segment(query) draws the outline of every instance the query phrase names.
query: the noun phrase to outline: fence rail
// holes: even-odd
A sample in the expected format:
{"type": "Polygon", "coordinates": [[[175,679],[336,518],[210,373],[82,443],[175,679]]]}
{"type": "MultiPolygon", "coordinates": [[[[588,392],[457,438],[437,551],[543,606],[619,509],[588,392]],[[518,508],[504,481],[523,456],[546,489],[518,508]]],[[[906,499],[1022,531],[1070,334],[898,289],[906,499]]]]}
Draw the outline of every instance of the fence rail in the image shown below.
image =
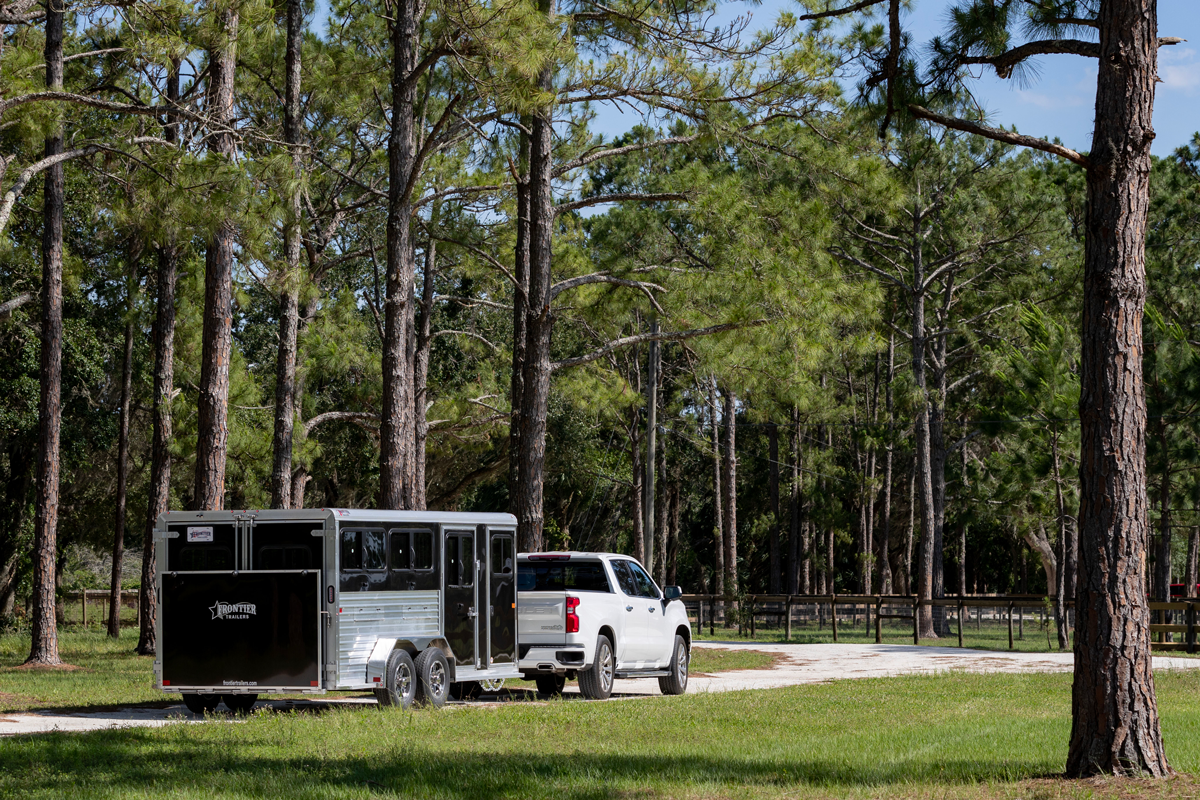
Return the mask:
{"type": "MultiPolygon", "coordinates": [[[[62,592],[60,596],[65,611],[78,605],[81,616],[81,624],[87,627],[89,619],[89,607],[99,606],[96,618],[102,626],[106,626],[110,613],[111,598],[109,589],[86,590],[62,592]]],[[[134,613],[131,621],[126,615],[121,621],[122,626],[140,626],[140,612],[139,589],[123,590],[119,591],[119,609],[132,609],[134,613]]]]}
{"type": "MultiPolygon", "coordinates": [[[[1005,611],[1010,649],[1014,649],[1014,612],[1026,609],[1047,609],[1047,598],[1030,595],[966,595],[923,600],[913,595],[748,595],[732,599],[710,594],[686,594],[681,598],[687,606],[694,606],[697,630],[702,630],[707,619],[710,635],[715,635],[717,603],[742,603],[738,626],[741,634],[743,619],[748,625],[751,638],[755,636],[757,619],[764,616],[784,617],[786,639],[792,639],[793,610],[798,606],[815,606],[820,611],[827,606],[834,643],[838,641],[838,607],[855,606],[865,608],[868,624],[874,616],[875,643],[883,643],[883,620],[911,621],[911,637],[914,644],[919,644],[919,619],[922,606],[956,608],[958,646],[963,647],[963,614],[967,608],[993,608],[1005,611]],[[899,607],[909,613],[893,613],[899,607]]],[[[1149,609],[1159,620],[1150,626],[1153,649],[1196,652],[1198,602],[1150,602],[1149,609]],[[1184,613],[1185,624],[1173,623],[1172,614],[1177,611],[1184,613]],[[1167,641],[1172,632],[1185,634],[1184,642],[1167,641]]],[[[1066,601],[1066,609],[1073,610],[1074,601],[1066,601]]]]}

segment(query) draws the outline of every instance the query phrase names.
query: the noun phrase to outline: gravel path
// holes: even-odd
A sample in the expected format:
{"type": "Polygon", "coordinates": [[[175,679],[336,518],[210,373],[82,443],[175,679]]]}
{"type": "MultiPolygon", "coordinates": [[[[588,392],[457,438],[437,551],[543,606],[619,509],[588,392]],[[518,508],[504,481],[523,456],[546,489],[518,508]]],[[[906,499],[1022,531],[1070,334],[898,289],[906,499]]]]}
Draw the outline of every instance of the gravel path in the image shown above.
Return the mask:
{"type": "MultiPolygon", "coordinates": [[[[951,670],[978,672],[1069,672],[1072,668],[1071,653],[1030,653],[985,651],[943,647],[860,644],[752,644],[733,642],[698,642],[695,647],[761,651],[780,655],[772,669],[738,670],[690,677],[688,693],[774,688],[844,679],[938,673],[951,670]]],[[[0,715],[0,737],[61,731],[83,731],[130,727],[150,727],[200,721],[180,703],[163,708],[133,708],[105,711],[66,713],[51,710],[0,715]]],[[[317,711],[334,706],[375,705],[372,698],[339,698],[298,701],[266,701],[260,704],[275,708],[317,711]]],[[[623,698],[660,694],[656,678],[618,680],[614,697],[623,698]]],[[[1154,669],[1200,669],[1200,659],[1156,656],[1153,660],[1154,669]]],[[[483,701],[494,703],[530,698],[531,692],[519,688],[483,701]]],[[[576,683],[567,685],[566,700],[581,700],[576,683]]]]}

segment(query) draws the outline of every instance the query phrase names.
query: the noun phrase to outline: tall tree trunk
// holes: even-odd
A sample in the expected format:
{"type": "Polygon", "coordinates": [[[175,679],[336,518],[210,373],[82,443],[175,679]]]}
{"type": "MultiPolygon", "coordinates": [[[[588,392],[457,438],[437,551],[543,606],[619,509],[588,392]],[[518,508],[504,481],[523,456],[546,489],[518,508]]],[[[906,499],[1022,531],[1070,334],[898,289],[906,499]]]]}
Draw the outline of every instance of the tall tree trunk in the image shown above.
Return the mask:
{"type": "Polygon", "coordinates": [[[771,421],[768,425],[769,471],[769,509],[773,517],[771,529],[769,533],[769,575],[768,588],[771,594],[779,594],[782,590],[782,583],[780,541],[780,530],[782,523],[780,503],[779,480],[780,476],[779,465],[779,433],[777,424],[771,421]]]}
{"type": "Polygon", "coordinates": [[[1146,410],[1142,369],[1142,318],[1146,291],[1144,261],[1151,160],[1152,114],[1157,68],[1157,0],[1107,0],[1098,7],[1099,61],[1094,131],[1088,173],[1081,372],[1080,540],[1071,736],[1066,771],[1069,776],[1122,773],[1164,776],[1171,774],[1163,746],[1151,667],[1149,616],[1142,572],[1146,554],[1147,510],[1145,463],[1146,410]]]}
{"type": "Polygon", "coordinates": [[[655,555],[653,559],[655,567],[654,575],[660,585],[665,585],[668,538],[669,510],[668,505],[669,501],[666,466],[666,457],[667,441],[664,437],[657,445],[655,449],[657,463],[656,472],[661,478],[658,482],[658,500],[655,506],[655,555]]]}
{"type": "MultiPolygon", "coordinates": [[[[550,296],[554,215],[552,183],[553,106],[545,106],[533,115],[530,142],[529,212],[530,222],[529,282],[526,319],[526,345],[522,379],[517,484],[517,513],[521,548],[526,552],[536,552],[544,547],[543,489],[549,390],[551,373],[550,350],[553,322],[550,296]]],[[[553,89],[551,68],[546,66],[539,78],[540,89],[548,93],[553,89]]],[[[539,0],[539,9],[551,21],[556,15],[555,0],[539,0]]]]}
{"type": "Polygon", "coordinates": [[[416,338],[413,387],[414,397],[415,438],[413,476],[415,509],[423,511],[426,507],[426,489],[425,456],[429,425],[426,411],[428,394],[428,374],[432,341],[432,318],[434,302],[434,279],[437,269],[436,239],[431,236],[426,246],[422,293],[416,329],[416,338]]]}
{"type": "MultiPolygon", "coordinates": [[[[646,396],[647,403],[645,476],[643,487],[645,502],[643,510],[645,519],[643,533],[645,537],[644,551],[645,559],[644,564],[648,573],[652,575],[656,574],[655,563],[656,514],[655,509],[655,472],[657,464],[657,414],[659,379],[659,342],[651,341],[648,348],[646,396]]],[[[658,333],[658,323],[655,317],[651,322],[651,333],[658,333]]]]}
{"type": "Polygon", "coordinates": [[[877,544],[878,548],[879,579],[880,593],[885,595],[893,593],[893,574],[890,557],[890,547],[894,443],[892,439],[894,426],[893,421],[893,386],[895,374],[894,364],[895,346],[895,335],[892,331],[889,336],[885,384],[885,401],[888,434],[885,446],[882,512],[880,516],[882,524],[877,544]]]}
{"type": "Polygon", "coordinates": [[[1200,550],[1200,528],[1192,527],[1189,531],[1188,549],[1185,581],[1186,585],[1184,597],[1194,599],[1197,595],[1197,584],[1200,579],[1198,575],[1198,550],[1200,550]]]}
{"type": "Polygon", "coordinates": [[[720,596],[716,613],[723,617],[724,611],[725,581],[724,556],[725,548],[724,521],[720,440],[718,417],[717,388],[715,375],[710,381],[708,389],[709,397],[709,413],[711,426],[714,510],[714,583],[713,593],[720,596]]]}
{"type": "Polygon", "coordinates": [[[413,310],[411,301],[415,277],[415,255],[411,226],[412,209],[409,184],[413,181],[416,162],[415,113],[416,86],[411,77],[418,63],[418,0],[398,0],[391,31],[392,47],[392,112],[388,143],[389,183],[388,194],[385,319],[382,372],[384,385],[380,437],[380,507],[386,509],[411,509],[413,497],[411,481],[413,409],[409,344],[413,310]]]}
{"type": "Polygon", "coordinates": [[[644,482],[644,466],[639,412],[635,409],[631,411],[630,434],[631,481],[630,500],[632,507],[631,519],[633,526],[632,545],[634,558],[645,564],[645,522],[644,503],[645,499],[644,482]]]}
{"type": "Polygon", "coordinates": [[[277,350],[275,409],[271,487],[273,508],[291,509],[292,456],[296,410],[296,376],[302,241],[302,206],[301,185],[303,173],[303,110],[301,100],[301,68],[304,13],[302,0],[287,0],[287,18],[283,133],[292,158],[292,184],[284,227],[285,272],[282,276],[279,298],[279,338],[277,350]]]}
{"type": "MultiPolygon", "coordinates": [[[[219,510],[223,508],[228,437],[228,398],[232,341],[232,282],[235,236],[233,220],[226,218],[219,225],[207,247],[205,261],[205,296],[202,341],[202,358],[198,405],[198,430],[193,507],[198,510],[219,510]]],[[[218,12],[222,41],[210,54],[208,103],[209,116],[221,126],[231,128],[234,123],[234,103],[236,56],[240,12],[235,5],[218,12]]],[[[231,162],[235,156],[236,147],[232,132],[221,131],[212,135],[208,142],[211,152],[231,162]]]]}
{"type": "Polygon", "coordinates": [[[800,519],[799,486],[799,430],[798,409],[793,407],[790,415],[792,424],[790,429],[789,446],[791,466],[791,481],[789,485],[788,510],[788,523],[787,566],[784,590],[788,594],[795,594],[801,591],[801,561],[803,554],[800,544],[801,523],[800,519]]]}
{"type": "MultiPolygon", "coordinates": [[[[917,399],[917,413],[915,423],[915,480],[921,515],[921,535],[919,543],[919,559],[916,590],[921,600],[928,601],[934,597],[935,583],[935,555],[936,517],[931,446],[931,420],[929,396],[926,389],[925,352],[924,293],[918,290],[912,294],[912,369],[917,399]]],[[[923,638],[938,638],[934,629],[931,603],[924,602],[919,613],[919,635],[923,638]]],[[[914,266],[914,285],[920,287],[924,279],[921,263],[921,251],[918,247],[913,250],[914,266]]]]}
{"type": "Polygon", "coordinates": [[[913,594],[914,585],[913,574],[913,566],[916,502],[915,496],[916,476],[915,460],[909,474],[910,480],[908,498],[909,512],[909,519],[906,534],[904,554],[904,594],[913,594]]]}
{"type": "MultiPolygon", "coordinates": [[[[45,171],[42,253],[43,266],[42,285],[38,469],[34,527],[31,648],[26,664],[60,665],[55,610],[58,505],[59,497],[63,310],[62,283],[63,258],[64,172],[61,162],[45,171]]],[[[63,85],[63,43],[64,21],[63,5],[47,2],[45,57],[47,89],[61,90],[63,85]]],[[[64,141],[61,125],[45,139],[45,156],[62,154],[64,141]]]]}
{"type": "Polygon", "coordinates": [[[1069,626],[1066,613],[1066,600],[1068,596],[1067,568],[1071,557],[1072,543],[1068,534],[1068,521],[1062,482],[1058,432],[1056,428],[1051,432],[1052,477],[1054,481],[1059,539],[1060,544],[1059,551],[1060,580],[1055,593],[1056,602],[1055,615],[1058,622],[1058,641],[1060,649],[1064,650],[1069,647],[1069,626]]]}
{"type": "MultiPolygon", "coordinates": [[[[150,482],[148,489],[148,505],[143,548],[141,585],[139,594],[140,612],[139,639],[136,652],[141,655],[155,655],[157,650],[156,629],[157,596],[154,587],[156,557],[154,531],[159,515],[168,511],[170,494],[172,425],[171,404],[174,390],[173,376],[175,318],[175,300],[178,248],[172,236],[158,246],[157,261],[156,315],[153,328],[154,370],[152,407],[153,423],[150,482]]],[[[172,108],[179,102],[180,93],[179,60],[174,60],[167,78],[167,105],[172,108]]],[[[171,143],[179,142],[178,125],[174,114],[168,113],[164,136],[171,143]]]]}
{"type": "Polygon", "coordinates": [[[738,577],[737,506],[736,477],[736,397],[732,391],[725,390],[723,394],[724,406],[723,413],[725,429],[724,437],[722,487],[724,494],[723,509],[725,517],[723,524],[724,544],[725,597],[731,601],[729,608],[737,609],[736,598],[739,590],[738,577]]]}
{"type": "Polygon", "coordinates": [[[119,419],[116,499],[115,504],[114,537],[110,586],[108,634],[111,638],[120,638],[120,593],[124,550],[129,452],[129,430],[132,395],[133,347],[137,284],[137,266],[143,247],[140,237],[135,235],[129,243],[127,296],[119,419]]]}
{"type": "Polygon", "coordinates": [[[509,456],[511,460],[509,471],[509,510],[516,515],[518,508],[518,498],[521,494],[520,481],[521,426],[520,417],[523,401],[524,371],[527,342],[527,324],[531,235],[530,178],[531,140],[528,132],[532,125],[532,116],[521,116],[521,129],[519,135],[518,171],[516,190],[517,209],[516,242],[514,250],[513,331],[510,402],[511,406],[510,423],[509,456]]]}

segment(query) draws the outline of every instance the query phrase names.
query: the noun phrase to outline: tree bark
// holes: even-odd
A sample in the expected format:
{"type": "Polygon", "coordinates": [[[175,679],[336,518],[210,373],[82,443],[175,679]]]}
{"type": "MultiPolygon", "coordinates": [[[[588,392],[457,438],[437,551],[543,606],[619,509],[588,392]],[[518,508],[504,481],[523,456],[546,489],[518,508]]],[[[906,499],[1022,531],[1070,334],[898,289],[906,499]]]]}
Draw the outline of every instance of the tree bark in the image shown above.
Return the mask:
{"type": "Polygon", "coordinates": [[[894,444],[892,440],[894,426],[893,417],[893,386],[895,375],[894,359],[895,353],[895,335],[894,331],[889,334],[887,361],[885,380],[885,402],[887,418],[888,436],[885,447],[883,493],[882,528],[878,537],[879,552],[877,558],[879,565],[880,591],[884,595],[893,593],[893,577],[890,559],[890,543],[892,500],[893,458],[894,444]]]}
{"type": "Polygon", "coordinates": [[[714,593],[720,597],[716,612],[723,618],[724,612],[725,580],[724,558],[725,546],[722,481],[720,435],[718,419],[717,388],[715,375],[710,381],[708,386],[709,402],[709,413],[711,426],[714,506],[714,593]]]}
{"type": "Polygon", "coordinates": [[[431,237],[426,246],[422,293],[416,329],[416,339],[413,386],[414,400],[413,404],[415,440],[413,467],[414,509],[425,510],[427,501],[425,463],[426,444],[428,437],[429,425],[426,410],[428,402],[428,374],[432,341],[432,318],[434,302],[434,280],[437,269],[436,240],[431,237]]]}
{"type": "Polygon", "coordinates": [[[1198,576],[1198,550],[1200,550],[1200,528],[1194,527],[1189,529],[1188,551],[1187,560],[1185,597],[1194,599],[1197,595],[1196,590],[1200,576],[1198,576]]]}
{"type": "Polygon", "coordinates": [[[1142,773],[1161,778],[1172,773],[1164,753],[1151,665],[1149,618],[1143,573],[1147,533],[1145,457],[1146,406],[1142,370],[1142,318],[1146,291],[1144,256],[1148,206],[1153,103],[1157,73],[1157,0],[1107,0],[1098,8],[1099,58],[1093,149],[1089,157],[1083,304],[1081,376],[1080,539],[1071,735],[1066,771],[1069,776],[1142,773]]]}
{"type": "Polygon", "coordinates": [[[722,489],[724,493],[723,509],[725,517],[723,524],[724,544],[725,597],[730,601],[729,608],[737,610],[738,580],[737,503],[736,480],[736,396],[732,391],[724,390],[723,394],[724,440],[722,473],[722,489]]]}
{"type": "Polygon", "coordinates": [[[279,338],[277,352],[275,409],[271,487],[273,508],[287,509],[292,507],[291,491],[293,446],[296,411],[296,376],[302,241],[302,208],[301,181],[303,173],[303,110],[301,100],[301,77],[304,13],[302,0],[287,0],[286,24],[285,78],[283,132],[291,157],[293,186],[290,191],[284,227],[284,248],[285,266],[279,296],[279,338]]]}
{"type": "MultiPolygon", "coordinates": [[[[42,296],[39,409],[39,447],[34,529],[31,637],[31,650],[26,663],[51,666],[61,664],[58,650],[57,621],[55,617],[58,507],[59,499],[63,310],[63,227],[65,188],[63,165],[58,164],[46,170],[44,182],[42,261],[42,296]]],[[[61,90],[63,83],[63,49],[64,17],[63,6],[47,1],[45,49],[46,87],[52,90],[61,90]]],[[[62,152],[65,144],[60,124],[45,140],[45,156],[53,156],[62,152]]]]}
{"type": "Polygon", "coordinates": [[[658,489],[658,497],[655,506],[655,554],[653,561],[655,568],[654,575],[660,585],[665,585],[667,570],[666,566],[669,534],[669,489],[667,481],[666,460],[667,441],[664,437],[654,449],[657,461],[656,472],[661,479],[657,481],[658,489]]]}
{"type": "MultiPolygon", "coordinates": [[[[227,217],[218,227],[208,245],[205,260],[205,296],[202,341],[202,360],[197,415],[198,432],[193,507],[198,510],[218,510],[223,509],[228,437],[228,398],[232,341],[232,281],[235,233],[233,220],[227,217]]],[[[220,125],[229,129],[234,123],[234,85],[239,21],[239,11],[235,5],[219,12],[221,43],[210,53],[208,113],[220,125]]],[[[212,134],[208,144],[212,153],[232,161],[236,153],[236,145],[232,133],[223,131],[212,134]]]]}
{"type": "Polygon", "coordinates": [[[773,518],[769,538],[769,574],[768,589],[773,594],[779,594],[782,590],[780,539],[780,528],[782,523],[780,503],[779,480],[780,475],[779,464],[779,433],[777,424],[772,422],[767,425],[768,435],[769,465],[769,507],[773,518]]]}
{"type": "Polygon", "coordinates": [[[644,526],[645,522],[644,505],[645,496],[644,489],[644,469],[640,430],[640,416],[635,408],[631,411],[630,432],[631,484],[630,493],[630,500],[632,508],[631,521],[633,525],[632,541],[633,555],[639,562],[645,563],[645,535],[644,526]]]}
{"type": "Polygon", "coordinates": [[[388,145],[389,187],[388,192],[385,317],[382,361],[383,395],[380,435],[380,507],[384,509],[406,509],[412,507],[413,493],[411,482],[413,406],[409,344],[413,310],[411,301],[415,277],[415,253],[411,228],[412,207],[408,188],[416,166],[415,112],[416,86],[411,77],[418,64],[418,0],[398,0],[394,8],[395,18],[391,26],[392,62],[391,86],[392,104],[388,145]]]}
{"type": "MultiPolygon", "coordinates": [[[[548,105],[533,114],[530,141],[529,215],[530,219],[529,281],[526,314],[526,343],[522,376],[520,426],[517,474],[518,490],[517,501],[518,535],[524,552],[536,552],[544,547],[543,485],[550,376],[551,372],[550,348],[554,317],[551,310],[552,252],[554,216],[552,180],[553,105],[548,105]]],[[[539,11],[552,21],[556,13],[556,0],[538,0],[539,11]]],[[[552,91],[552,72],[547,66],[539,77],[540,88],[547,93],[552,91]]]]}
{"type": "Polygon", "coordinates": [[[531,139],[528,131],[532,125],[532,117],[521,116],[521,130],[519,135],[516,196],[517,208],[516,241],[514,251],[513,332],[510,401],[511,407],[509,453],[511,459],[518,462],[509,466],[509,510],[516,515],[518,508],[517,500],[521,493],[520,480],[521,427],[520,416],[523,402],[524,370],[527,342],[527,324],[531,234],[530,181],[531,139]]]}
{"type": "MultiPolygon", "coordinates": [[[[645,477],[643,487],[645,501],[643,511],[645,518],[643,533],[645,537],[644,549],[646,570],[651,575],[655,575],[655,524],[657,520],[655,512],[655,472],[657,464],[657,415],[659,376],[659,342],[651,340],[648,347],[646,397],[647,401],[645,477]]],[[[651,324],[651,333],[658,333],[657,319],[652,319],[651,324]]]]}
{"type": "MultiPolygon", "coordinates": [[[[934,467],[932,462],[930,404],[926,386],[925,357],[926,329],[924,319],[924,292],[916,291],[911,294],[912,308],[912,370],[916,392],[917,412],[915,423],[915,483],[921,515],[921,536],[919,542],[919,564],[916,590],[921,600],[928,601],[934,597],[935,581],[934,566],[936,550],[935,539],[936,516],[933,479],[934,467]]],[[[931,603],[922,603],[919,614],[919,636],[923,638],[938,638],[934,629],[931,603]]],[[[913,252],[914,277],[912,285],[919,287],[924,283],[924,275],[921,250],[918,246],[913,252]]]]}
{"type": "Polygon", "coordinates": [[[129,246],[128,259],[129,274],[128,278],[119,420],[116,499],[109,605],[110,610],[107,633],[112,638],[120,638],[120,592],[124,550],[129,452],[129,430],[132,395],[133,347],[137,284],[137,264],[141,257],[142,245],[140,238],[135,235],[129,246]]]}
{"type": "MultiPolygon", "coordinates": [[[[178,247],[172,238],[159,244],[157,256],[156,318],[153,326],[154,370],[152,407],[153,421],[150,482],[148,489],[148,506],[143,547],[141,586],[139,594],[140,612],[139,639],[136,652],[141,655],[156,655],[156,623],[157,596],[154,584],[156,554],[154,532],[158,517],[169,509],[171,466],[170,444],[173,436],[171,406],[174,391],[173,378],[176,279],[178,259],[178,247]]],[[[167,100],[169,107],[178,103],[180,94],[179,61],[175,60],[167,77],[167,100]]],[[[164,136],[170,142],[178,142],[178,128],[174,115],[168,113],[164,136]]]]}

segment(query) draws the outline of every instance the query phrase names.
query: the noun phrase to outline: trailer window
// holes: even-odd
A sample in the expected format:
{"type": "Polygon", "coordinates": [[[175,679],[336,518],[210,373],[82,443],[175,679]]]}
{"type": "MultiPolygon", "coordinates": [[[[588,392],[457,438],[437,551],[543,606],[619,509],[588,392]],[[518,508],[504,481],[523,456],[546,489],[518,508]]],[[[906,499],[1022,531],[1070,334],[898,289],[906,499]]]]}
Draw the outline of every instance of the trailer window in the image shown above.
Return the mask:
{"type": "Polygon", "coordinates": [[[384,533],[380,531],[363,531],[343,530],[341,536],[341,570],[380,570],[385,569],[384,533]]]}
{"type": "Polygon", "coordinates": [[[179,566],[171,568],[178,571],[232,571],[234,567],[234,561],[232,552],[227,546],[187,546],[180,549],[179,566]]]}
{"type": "Polygon", "coordinates": [[[433,550],[433,531],[419,529],[415,530],[390,530],[390,568],[394,571],[432,571],[434,567],[433,550]]]}
{"type": "Polygon", "coordinates": [[[492,573],[499,575],[505,574],[511,575],[513,568],[513,545],[511,536],[503,535],[493,535],[492,540],[492,573]]]}
{"type": "Polygon", "coordinates": [[[474,560],[473,553],[473,534],[447,536],[446,541],[446,585],[465,588],[473,585],[474,560]]]}

